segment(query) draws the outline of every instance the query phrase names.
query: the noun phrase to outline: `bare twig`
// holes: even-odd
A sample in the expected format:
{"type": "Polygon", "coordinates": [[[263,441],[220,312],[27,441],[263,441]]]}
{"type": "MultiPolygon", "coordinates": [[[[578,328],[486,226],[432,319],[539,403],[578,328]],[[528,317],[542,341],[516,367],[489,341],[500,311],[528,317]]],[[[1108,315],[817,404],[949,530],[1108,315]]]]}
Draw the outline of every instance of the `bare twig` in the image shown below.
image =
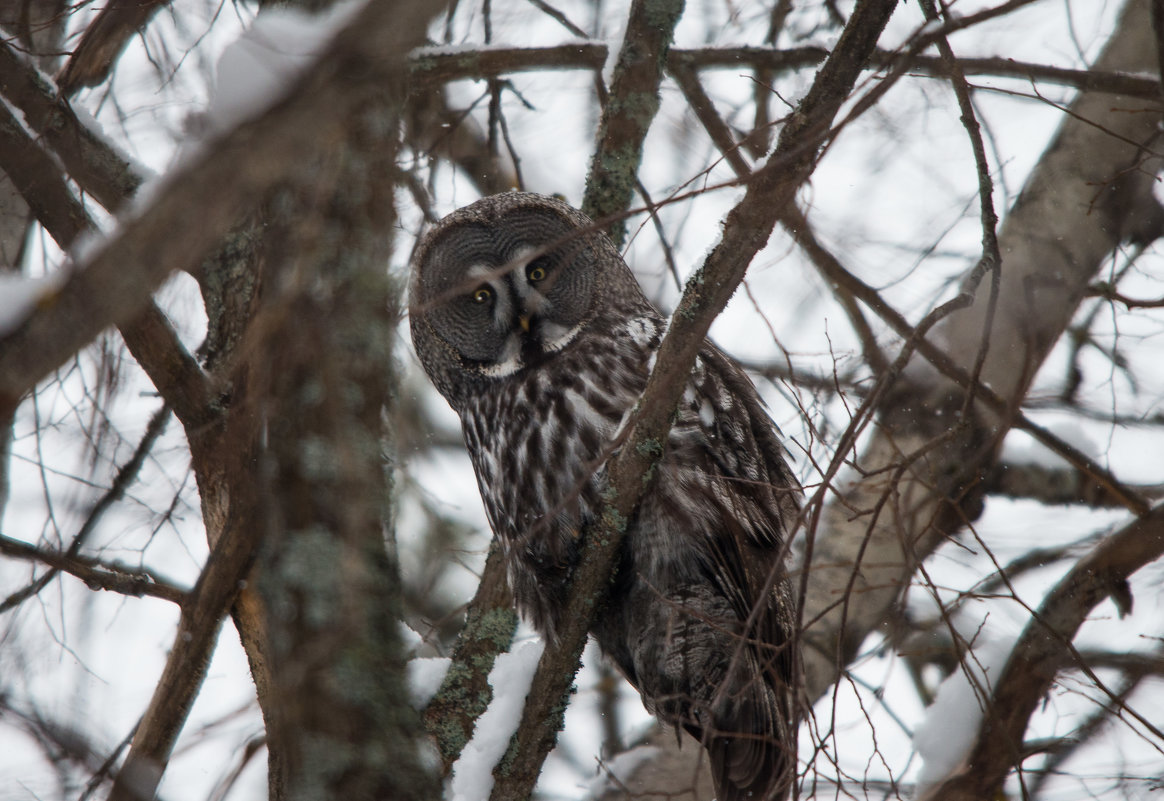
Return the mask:
{"type": "Polygon", "coordinates": [[[147,569],[135,569],[99,560],[36,547],[25,542],[0,534],[0,554],[16,558],[39,562],[78,578],[91,588],[115,592],[134,597],[150,596],[181,605],[185,600],[187,592],[147,569]]]}
{"type": "MultiPolygon", "coordinates": [[[[128,488],[137,478],[142,466],[169,419],[169,408],[163,406],[153,414],[142,437],[130,459],[120,468],[110,487],[92,508],[64,555],[68,559],[75,559],[107,510],[122,497],[128,488]]],[[[59,568],[53,567],[29,585],[9,595],[0,605],[0,614],[13,609],[29,597],[41,591],[57,574],[59,568]]]]}
{"type": "Polygon", "coordinates": [[[960,769],[928,792],[925,798],[958,801],[991,797],[997,792],[1021,750],[1023,736],[1032,713],[1045,696],[1062,665],[1065,650],[1093,607],[1113,593],[1122,591],[1125,581],[1137,570],[1164,555],[1164,506],[1158,506],[1105,539],[1075,565],[1047,595],[1017,642],[997,682],[978,733],[974,747],[960,769]]]}
{"type": "MultiPolygon", "coordinates": [[[[1001,283],[1002,258],[999,249],[997,234],[998,219],[994,208],[992,180],[979,125],[964,74],[945,35],[939,35],[936,40],[944,68],[949,75],[961,114],[961,119],[970,140],[977,172],[982,234],[982,255],[976,268],[991,272],[991,281],[978,349],[970,377],[970,385],[962,411],[963,417],[971,413],[974,395],[989,348],[1001,283]]],[[[940,21],[934,0],[920,0],[927,19],[932,23],[940,21]]],[[[949,13],[943,15],[942,21],[948,25],[951,20],[949,13]]]]}

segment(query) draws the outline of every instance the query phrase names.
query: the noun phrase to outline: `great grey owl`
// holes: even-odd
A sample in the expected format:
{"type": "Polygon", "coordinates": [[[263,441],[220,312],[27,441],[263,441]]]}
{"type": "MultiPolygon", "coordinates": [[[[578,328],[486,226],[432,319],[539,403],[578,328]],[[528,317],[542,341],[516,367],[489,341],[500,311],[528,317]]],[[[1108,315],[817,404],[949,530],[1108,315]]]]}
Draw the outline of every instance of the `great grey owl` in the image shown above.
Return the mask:
{"type": "MultiPolygon", "coordinates": [[[[503,546],[517,607],[547,639],[555,638],[581,536],[602,509],[606,462],[617,447],[617,437],[643,390],[667,321],[647,299],[614,245],[583,214],[557,199],[533,194],[509,193],[485,198],[444,218],[426,235],[413,258],[410,316],[413,344],[430,379],[458,413],[490,524],[503,546]]],[[[706,747],[719,801],[784,798],[794,777],[792,605],[781,553],[798,512],[799,492],[774,429],[749,378],[711,343],[705,343],[693,369],[655,477],[626,533],[620,565],[591,633],[659,719],[686,729],[706,747]]]]}

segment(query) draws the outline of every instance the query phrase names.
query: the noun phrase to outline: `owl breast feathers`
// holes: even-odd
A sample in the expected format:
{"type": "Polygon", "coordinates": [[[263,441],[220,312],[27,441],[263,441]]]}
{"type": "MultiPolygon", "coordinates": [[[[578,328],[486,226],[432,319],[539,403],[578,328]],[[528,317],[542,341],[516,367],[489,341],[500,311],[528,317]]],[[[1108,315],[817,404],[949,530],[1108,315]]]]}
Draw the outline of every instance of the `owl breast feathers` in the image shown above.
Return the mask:
{"type": "MultiPolygon", "coordinates": [[[[431,230],[418,248],[412,272],[410,320],[414,344],[426,373],[459,415],[489,521],[504,548],[511,585],[519,609],[547,639],[555,639],[582,532],[601,512],[606,464],[646,382],[665,324],[612,244],[584,215],[556,199],[532,194],[511,193],[485,198],[448,216],[431,230]]],[[[783,457],[783,448],[750,380],[735,363],[706,341],[693,368],[658,468],[625,537],[619,570],[592,634],[656,716],[691,733],[706,747],[719,801],[785,798],[795,774],[795,725],[792,687],[795,615],[783,562],[784,545],[798,514],[799,489],[783,457]]]]}

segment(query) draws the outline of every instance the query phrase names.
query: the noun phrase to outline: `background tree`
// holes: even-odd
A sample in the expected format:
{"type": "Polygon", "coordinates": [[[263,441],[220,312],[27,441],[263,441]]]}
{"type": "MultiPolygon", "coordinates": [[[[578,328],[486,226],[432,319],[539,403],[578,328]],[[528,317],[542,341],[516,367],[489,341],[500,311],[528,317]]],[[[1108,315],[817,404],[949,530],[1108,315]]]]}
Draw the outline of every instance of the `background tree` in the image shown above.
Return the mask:
{"type": "Polygon", "coordinates": [[[654,438],[664,431],[698,340],[708,332],[751,368],[784,432],[808,499],[794,558],[801,588],[805,702],[801,748],[802,794],[934,798],[1132,796],[1149,793],[1161,773],[1159,559],[1164,543],[1160,506],[1159,235],[1160,18],[1149,3],[899,3],[621,4],[515,2],[435,6],[417,2],[310,9],[122,4],[76,9],[48,1],[0,5],[1,114],[0,417],[5,423],[0,714],[12,797],[228,797],[437,797],[437,774],[453,774],[444,794],[479,797],[567,796],[708,797],[698,750],[654,729],[611,671],[582,653],[586,620],[618,538],[591,531],[572,639],[542,654],[517,626],[452,420],[397,337],[408,251],[427,222],[477,196],[514,187],[564,195],[607,229],[660,307],[677,310],[639,417],[612,470],[615,512],[631,515],[654,438]]]}

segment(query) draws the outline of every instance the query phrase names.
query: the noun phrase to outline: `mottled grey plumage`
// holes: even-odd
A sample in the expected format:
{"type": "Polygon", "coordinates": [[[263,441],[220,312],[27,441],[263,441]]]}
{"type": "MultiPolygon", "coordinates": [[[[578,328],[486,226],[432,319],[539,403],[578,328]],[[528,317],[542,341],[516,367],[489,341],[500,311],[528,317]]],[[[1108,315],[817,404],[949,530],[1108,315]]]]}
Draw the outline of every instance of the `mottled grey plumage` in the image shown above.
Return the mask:
{"type": "MultiPolygon", "coordinates": [[[[490,523],[503,546],[518,607],[546,637],[554,639],[582,529],[601,512],[604,466],[616,446],[613,440],[644,388],[665,324],[609,240],[581,213],[553,198],[511,192],[483,199],[446,217],[426,236],[415,256],[411,289],[411,326],[415,348],[428,375],[459,415],[490,523]]],[[[794,734],[790,679],[795,658],[790,641],[794,616],[781,551],[798,510],[798,488],[782,456],[782,447],[749,378],[728,358],[706,342],[689,379],[657,473],[626,536],[621,562],[608,602],[591,632],[657,716],[694,734],[707,748],[719,800],[783,798],[794,776],[794,734]],[[772,571],[777,577],[772,591],[762,591],[772,571]],[[744,624],[758,610],[752,629],[744,624]]]]}

